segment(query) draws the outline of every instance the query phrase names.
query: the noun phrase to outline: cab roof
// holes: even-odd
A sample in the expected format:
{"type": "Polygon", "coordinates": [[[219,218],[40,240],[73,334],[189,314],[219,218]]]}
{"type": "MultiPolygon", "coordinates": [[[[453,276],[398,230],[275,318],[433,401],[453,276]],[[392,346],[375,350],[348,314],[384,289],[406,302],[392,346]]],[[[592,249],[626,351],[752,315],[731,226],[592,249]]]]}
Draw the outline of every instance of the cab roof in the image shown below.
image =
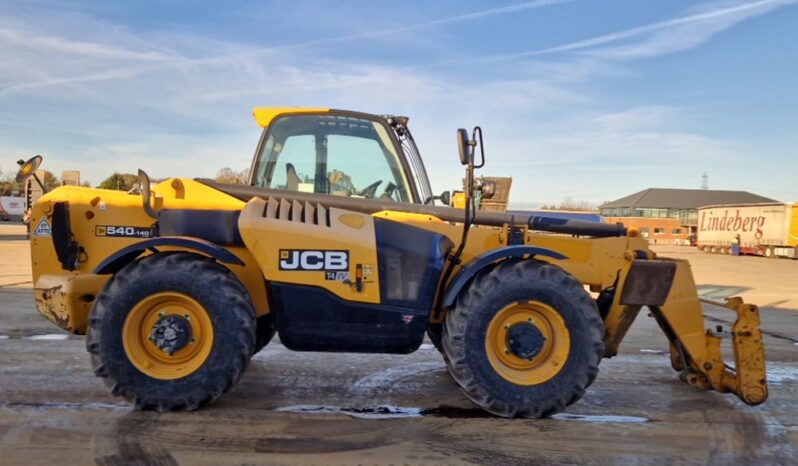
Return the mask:
{"type": "Polygon", "coordinates": [[[320,108],[286,107],[257,107],[253,109],[253,116],[258,125],[265,128],[269,126],[272,121],[279,116],[285,114],[322,113],[326,113],[331,110],[328,108],[320,108]]]}

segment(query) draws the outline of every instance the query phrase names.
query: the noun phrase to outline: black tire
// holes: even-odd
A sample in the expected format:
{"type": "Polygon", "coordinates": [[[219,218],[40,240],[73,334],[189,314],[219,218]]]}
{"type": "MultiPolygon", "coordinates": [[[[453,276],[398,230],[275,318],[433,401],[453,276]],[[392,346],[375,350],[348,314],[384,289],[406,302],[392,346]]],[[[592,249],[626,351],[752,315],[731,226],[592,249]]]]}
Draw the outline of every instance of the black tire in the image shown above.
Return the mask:
{"type": "Polygon", "coordinates": [[[256,341],[253,354],[257,354],[259,352],[269,343],[276,333],[273,324],[272,314],[270,313],[257,318],[256,341]]]}
{"type": "Polygon", "coordinates": [[[604,351],[604,328],[596,305],[579,281],[557,266],[534,260],[506,261],[477,275],[468,288],[458,298],[455,308],[448,313],[444,324],[443,347],[446,354],[449,372],[469,399],[490,413],[504,417],[545,417],[561,411],[581,398],[598,373],[598,366],[604,351]],[[568,333],[570,341],[565,362],[556,374],[536,385],[520,385],[505,379],[491,364],[488,358],[487,332],[492,319],[506,306],[535,300],[551,307],[561,318],[568,333]]]}
{"type": "Polygon", "coordinates": [[[439,323],[429,323],[427,329],[427,335],[434,346],[438,351],[445,355],[443,349],[442,343],[443,333],[443,324],[439,323]]]}
{"type": "Polygon", "coordinates": [[[87,337],[87,349],[90,353],[95,374],[103,379],[115,394],[134,402],[136,409],[155,409],[161,411],[192,410],[212,402],[234,385],[242,374],[253,352],[256,339],[256,323],[255,314],[247,291],[233,273],[208,258],[196,254],[182,253],[159,253],[129,264],[112,277],[99,295],[90,313],[87,337]],[[208,356],[197,369],[182,378],[163,380],[143,373],[129,359],[123,344],[123,328],[129,313],[141,300],[161,292],[179,293],[188,296],[200,304],[210,319],[213,329],[213,340],[208,356]]]}

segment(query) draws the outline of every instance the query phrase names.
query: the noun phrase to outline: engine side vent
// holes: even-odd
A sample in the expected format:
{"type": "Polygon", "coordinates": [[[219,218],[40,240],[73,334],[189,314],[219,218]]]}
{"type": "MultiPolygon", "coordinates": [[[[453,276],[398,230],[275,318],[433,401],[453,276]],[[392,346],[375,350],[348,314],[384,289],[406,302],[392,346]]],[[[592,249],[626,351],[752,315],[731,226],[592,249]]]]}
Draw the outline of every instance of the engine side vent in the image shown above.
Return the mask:
{"type": "Polygon", "coordinates": [[[263,215],[266,218],[330,227],[331,223],[330,221],[329,210],[320,204],[313,204],[309,202],[302,203],[296,200],[291,201],[281,198],[269,197],[266,202],[266,206],[263,215]]]}

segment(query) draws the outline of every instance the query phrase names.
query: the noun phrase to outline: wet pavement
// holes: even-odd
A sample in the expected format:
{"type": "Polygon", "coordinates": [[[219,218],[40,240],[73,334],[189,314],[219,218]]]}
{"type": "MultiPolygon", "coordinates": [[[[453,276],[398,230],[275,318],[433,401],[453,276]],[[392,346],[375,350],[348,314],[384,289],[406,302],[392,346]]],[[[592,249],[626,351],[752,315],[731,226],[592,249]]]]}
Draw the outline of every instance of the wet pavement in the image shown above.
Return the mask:
{"type": "MultiPolygon", "coordinates": [[[[740,285],[750,292],[774,297],[761,312],[768,360],[769,400],[759,407],[747,407],[734,396],[696,390],[680,382],[668,361],[666,340],[652,319],[642,312],[616,357],[602,362],[598,378],[581,401],[550,420],[498,419],[476,408],[458,391],[437,351],[427,342],[418,352],[403,356],[289,352],[276,340],[255,356],[239,384],[210,407],[191,413],[135,412],[122,399],[111,396],[102,382],[91,372],[83,338],[64,333],[35,313],[28,270],[30,262],[25,241],[8,224],[0,227],[0,464],[28,464],[169,465],[180,464],[496,464],[794,464],[798,454],[798,311],[785,306],[798,298],[798,287],[784,291],[782,283],[766,275],[798,274],[798,261],[758,259],[767,270],[743,281],[715,272],[703,272],[707,261],[726,260],[725,267],[734,269],[736,258],[691,256],[698,284],[712,285],[715,294],[740,285]]],[[[708,325],[733,320],[731,312],[707,308],[708,325]]]]}

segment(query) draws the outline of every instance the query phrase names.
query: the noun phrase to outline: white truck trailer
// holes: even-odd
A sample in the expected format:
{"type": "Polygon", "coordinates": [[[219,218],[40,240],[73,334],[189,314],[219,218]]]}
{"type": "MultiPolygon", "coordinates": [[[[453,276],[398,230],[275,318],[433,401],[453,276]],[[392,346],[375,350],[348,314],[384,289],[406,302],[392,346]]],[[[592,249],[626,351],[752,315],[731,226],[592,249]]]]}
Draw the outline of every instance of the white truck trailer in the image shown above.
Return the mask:
{"type": "Polygon", "coordinates": [[[697,247],[704,252],[727,254],[731,252],[734,242],[739,240],[741,254],[751,254],[769,257],[779,257],[798,258],[798,203],[759,203],[753,204],[718,205],[697,208],[697,247]]]}
{"type": "Polygon", "coordinates": [[[26,209],[24,197],[8,196],[0,196],[0,220],[6,221],[15,218],[22,218],[26,209]]]}

